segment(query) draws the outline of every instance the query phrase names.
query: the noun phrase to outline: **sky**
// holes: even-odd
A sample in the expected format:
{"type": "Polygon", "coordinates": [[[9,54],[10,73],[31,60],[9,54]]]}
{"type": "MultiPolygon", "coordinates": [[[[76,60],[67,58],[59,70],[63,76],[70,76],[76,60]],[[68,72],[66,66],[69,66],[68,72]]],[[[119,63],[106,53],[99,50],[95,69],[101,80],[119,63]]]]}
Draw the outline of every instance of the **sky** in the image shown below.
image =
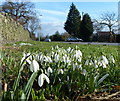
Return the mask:
{"type": "MultiPolygon", "coordinates": [[[[55,33],[57,31],[59,31],[61,33],[65,32],[64,28],[64,24],[67,18],[68,13],[70,8],[70,6],[72,2],[35,2],[36,10],[39,14],[43,16],[40,16],[41,24],[41,28],[42,26],[41,32],[45,35],[51,35],[55,33]]],[[[104,13],[108,11],[109,12],[115,12],[117,16],[118,10],[118,2],[73,2],[76,6],[76,7],[79,11],[82,16],[82,12],[84,13],[88,13],[90,15],[91,19],[97,19],[99,20],[102,13],[104,13]]]]}
{"type": "MultiPolygon", "coordinates": [[[[49,36],[53,34],[57,31],[59,31],[59,33],[61,33],[65,32],[64,28],[64,24],[67,18],[68,13],[70,8],[71,3],[73,2],[76,6],[76,7],[79,11],[82,16],[82,11],[84,14],[87,13],[90,15],[91,19],[97,19],[99,20],[102,13],[104,13],[108,11],[108,12],[112,12],[116,13],[117,16],[118,12],[118,0],[96,0],[98,1],[94,0],[29,0],[31,1],[35,4],[35,8],[37,13],[43,16],[39,16],[41,25],[41,32],[43,36],[47,35],[49,36]],[[99,2],[102,1],[104,2],[99,2]],[[78,2],[75,2],[76,1],[78,2]]],[[[3,1],[5,0],[1,0],[1,2],[3,1]]],[[[24,1],[26,0],[22,0],[24,1]]]]}

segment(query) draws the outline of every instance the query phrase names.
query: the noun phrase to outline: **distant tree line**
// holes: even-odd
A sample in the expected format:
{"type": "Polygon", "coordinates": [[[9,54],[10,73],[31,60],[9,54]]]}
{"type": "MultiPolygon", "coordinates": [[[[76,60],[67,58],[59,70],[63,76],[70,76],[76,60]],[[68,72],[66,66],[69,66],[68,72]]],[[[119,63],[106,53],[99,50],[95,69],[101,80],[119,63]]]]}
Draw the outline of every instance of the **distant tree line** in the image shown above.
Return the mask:
{"type": "Polygon", "coordinates": [[[65,23],[64,28],[69,34],[75,37],[77,37],[83,39],[83,41],[90,41],[90,37],[93,33],[93,24],[89,15],[90,14],[85,13],[87,14],[85,14],[81,17],[80,13],[77,9],[75,5],[72,3],[72,6],[71,4],[69,12],[67,18],[67,19],[65,23]]]}
{"type": "MultiPolygon", "coordinates": [[[[46,38],[50,38],[52,42],[53,41],[66,41],[67,38],[72,37],[69,33],[65,32],[63,33],[59,33],[59,31],[56,31],[53,35],[47,36],[49,35],[43,36],[42,35],[40,39],[42,40],[40,41],[44,41],[46,38]]],[[[36,40],[39,40],[37,37],[36,40]]]]}

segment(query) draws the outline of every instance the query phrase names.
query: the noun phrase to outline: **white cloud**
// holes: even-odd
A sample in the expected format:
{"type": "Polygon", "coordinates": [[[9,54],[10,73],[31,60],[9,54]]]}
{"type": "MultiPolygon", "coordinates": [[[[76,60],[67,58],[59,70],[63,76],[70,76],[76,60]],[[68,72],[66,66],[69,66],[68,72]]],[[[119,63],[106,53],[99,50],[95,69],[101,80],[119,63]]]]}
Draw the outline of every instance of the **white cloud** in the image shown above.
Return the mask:
{"type": "Polygon", "coordinates": [[[53,10],[41,9],[40,8],[40,12],[46,13],[49,14],[56,15],[61,16],[59,15],[65,16],[66,14],[66,12],[57,11],[53,10]]]}
{"type": "Polygon", "coordinates": [[[44,35],[49,35],[49,36],[53,34],[57,31],[59,31],[61,33],[65,32],[64,27],[63,29],[64,25],[64,22],[60,21],[62,22],[51,22],[49,23],[45,22],[47,23],[42,23],[41,26],[41,31],[43,34],[44,35]]]}
{"type": "Polygon", "coordinates": [[[41,9],[36,9],[37,12],[41,12],[39,13],[43,15],[41,17],[40,15],[41,25],[41,32],[43,36],[49,35],[49,36],[53,34],[55,34],[56,31],[59,31],[61,33],[65,32],[64,27],[63,29],[64,25],[64,24],[68,11],[64,12],[55,10],[41,9]]]}

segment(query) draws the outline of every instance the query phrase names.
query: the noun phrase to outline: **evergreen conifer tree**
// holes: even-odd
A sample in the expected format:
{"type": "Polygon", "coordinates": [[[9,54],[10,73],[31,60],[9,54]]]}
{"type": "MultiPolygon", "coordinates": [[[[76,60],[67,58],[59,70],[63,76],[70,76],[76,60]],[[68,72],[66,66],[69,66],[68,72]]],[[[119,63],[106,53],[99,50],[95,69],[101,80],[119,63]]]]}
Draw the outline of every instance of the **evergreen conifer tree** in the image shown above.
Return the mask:
{"type": "Polygon", "coordinates": [[[82,40],[88,42],[90,41],[90,37],[93,33],[93,26],[90,16],[88,14],[84,14],[80,27],[80,36],[81,34],[80,38],[84,39],[82,40]]]}
{"type": "Polygon", "coordinates": [[[69,34],[73,36],[80,37],[80,29],[81,17],[79,12],[74,4],[72,2],[72,6],[71,4],[70,8],[67,19],[65,23],[64,28],[69,34]]]}

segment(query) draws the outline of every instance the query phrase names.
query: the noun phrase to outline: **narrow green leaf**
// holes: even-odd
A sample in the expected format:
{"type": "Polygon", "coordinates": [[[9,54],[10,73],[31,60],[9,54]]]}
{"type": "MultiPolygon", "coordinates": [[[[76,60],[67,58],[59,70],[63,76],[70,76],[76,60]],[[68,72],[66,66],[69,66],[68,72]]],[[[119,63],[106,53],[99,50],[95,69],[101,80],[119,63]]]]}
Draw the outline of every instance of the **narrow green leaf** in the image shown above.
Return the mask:
{"type": "Polygon", "coordinates": [[[110,75],[108,74],[104,75],[98,82],[98,86],[99,85],[110,75]]]}
{"type": "Polygon", "coordinates": [[[25,93],[27,99],[26,100],[30,99],[29,98],[30,93],[32,88],[33,83],[37,75],[37,72],[33,72],[33,73],[28,81],[26,86],[24,90],[24,94],[25,93]]]}

